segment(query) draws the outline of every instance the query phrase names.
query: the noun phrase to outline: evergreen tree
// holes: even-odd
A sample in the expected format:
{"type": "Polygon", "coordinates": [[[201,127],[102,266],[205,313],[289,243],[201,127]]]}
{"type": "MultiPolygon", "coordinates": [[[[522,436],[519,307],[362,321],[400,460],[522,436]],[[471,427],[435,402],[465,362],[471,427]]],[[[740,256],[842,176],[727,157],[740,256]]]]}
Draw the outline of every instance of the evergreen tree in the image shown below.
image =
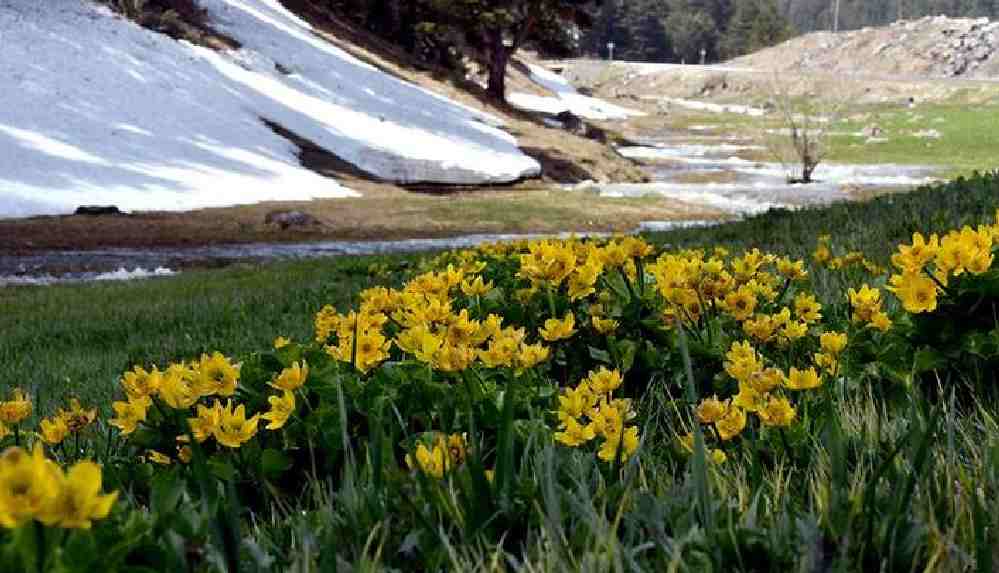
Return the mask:
{"type": "Polygon", "coordinates": [[[790,24],[781,16],[776,0],[746,0],[738,5],[718,46],[723,58],[728,59],[752,52],[782,42],[791,36],[790,24]]]}

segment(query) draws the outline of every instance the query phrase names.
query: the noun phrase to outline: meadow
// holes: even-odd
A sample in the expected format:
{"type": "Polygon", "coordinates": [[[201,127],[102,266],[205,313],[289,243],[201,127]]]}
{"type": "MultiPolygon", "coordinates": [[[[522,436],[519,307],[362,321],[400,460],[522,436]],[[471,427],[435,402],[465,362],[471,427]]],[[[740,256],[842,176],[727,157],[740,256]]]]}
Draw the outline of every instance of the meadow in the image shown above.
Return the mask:
{"type": "Polygon", "coordinates": [[[777,211],[722,226],[608,240],[535,241],[423,256],[312,260],[194,272],[143,283],[5,288],[0,293],[0,446],[11,446],[0,458],[0,571],[439,571],[993,571],[999,562],[999,448],[995,367],[999,361],[999,273],[992,257],[999,234],[999,175],[986,174],[867,201],[798,211],[777,211]]]}

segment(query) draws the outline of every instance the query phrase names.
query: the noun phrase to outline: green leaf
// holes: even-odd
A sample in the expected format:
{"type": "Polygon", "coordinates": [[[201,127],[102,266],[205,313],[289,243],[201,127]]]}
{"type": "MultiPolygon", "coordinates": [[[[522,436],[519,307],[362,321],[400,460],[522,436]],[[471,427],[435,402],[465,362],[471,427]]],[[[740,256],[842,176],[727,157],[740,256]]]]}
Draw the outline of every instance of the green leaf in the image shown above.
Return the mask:
{"type": "Polygon", "coordinates": [[[262,453],[260,463],[261,472],[267,479],[274,479],[280,477],[280,475],[292,467],[292,460],[283,452],[273,449],[265,449],[262,453]]]}

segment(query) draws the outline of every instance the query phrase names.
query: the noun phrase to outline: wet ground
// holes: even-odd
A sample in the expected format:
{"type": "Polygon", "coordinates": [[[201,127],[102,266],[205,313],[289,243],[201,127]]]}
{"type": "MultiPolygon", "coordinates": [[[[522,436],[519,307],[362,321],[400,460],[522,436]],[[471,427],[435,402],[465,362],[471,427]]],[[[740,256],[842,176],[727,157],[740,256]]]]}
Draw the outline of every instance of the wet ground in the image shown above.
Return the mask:
{"type": "MultiPolygon", "coordinates": [[[[821,164],[814,174],[815,182],[808,185],[787,183],[788,167],[777,162],[760,160],[768,151],[750,142],[721,134],[709,134],[697,129],[681,132],[656,134],[637,141],[635,146],[619,148],[621,154],[641,162],[654,180],[646,184],[586,184],[567,187],[565,193],[592,193],[609,199],[652,195],[667,197],[727,214],[733,219],[777,208],[793,209],[862,197],[875,193],[914,187],[933,181],[933,168],[918,166],[821,164]]],[[[485,243],[532,238],[539,235],[479,234],[448,238],[381,241],[331,241],[303,243],[219,245],[189,248],[112,249],[44,252],[22,256],[0,256],[0,286],[110,280],[127,280],[169,275],[191,268],[221,267],[237,262],[251,262],[294,258],[405,253],[471,247],[485,243]]],[[[636,231],[661,231],[673,228],[717,224],[717,221],[648,221],[643,222],[636,231]]]]}
{"type": "Polygon", "coordinates": [[[764,147],[737,140],[725,139],[705,142],[702,136],[695,144],[676,137],[668,141],[648,141],[648,145],[619,148],[619,152],[646,165],[654,181],[648,184],[613,184],[597,186],[589,190],[605,197],[626,197],[658,195],[707,206],[738,216],[760,213],[773,208],[794,209],[869,196],[872,191],[882,192],[915,187],[933,182],[935,169],[931,167],[887,164],[876,165],[820,164],[813,174],[814,182],[806,184],[788,183],[789,175],[793,174],[795,165],[757,159],[768,152],[764,147]]]}

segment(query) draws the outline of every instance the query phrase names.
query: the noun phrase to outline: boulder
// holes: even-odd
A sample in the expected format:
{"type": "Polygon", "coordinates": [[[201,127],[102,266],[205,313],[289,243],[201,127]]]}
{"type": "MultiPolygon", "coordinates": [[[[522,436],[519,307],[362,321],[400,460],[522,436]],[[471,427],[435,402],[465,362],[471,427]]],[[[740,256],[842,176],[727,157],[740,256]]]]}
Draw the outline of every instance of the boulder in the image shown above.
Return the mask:
{"type": "Polygon", "coordinates": [[[279,210],[270,212],[265,216],[264,223],[270,225],[277,225],[280,229],[285,230],[292,227],[308,227],[322,224],[316,218],[307,213],[291,210],[279,210]]]}
{"type": "Polygon", "coordinates": [[[123,214],[117,206],[113,205],[104,206],[98,205],[81,205],[75,211],[74,215],[93,216],[101,216],[110,215],[114,216],[123,214]]]}

